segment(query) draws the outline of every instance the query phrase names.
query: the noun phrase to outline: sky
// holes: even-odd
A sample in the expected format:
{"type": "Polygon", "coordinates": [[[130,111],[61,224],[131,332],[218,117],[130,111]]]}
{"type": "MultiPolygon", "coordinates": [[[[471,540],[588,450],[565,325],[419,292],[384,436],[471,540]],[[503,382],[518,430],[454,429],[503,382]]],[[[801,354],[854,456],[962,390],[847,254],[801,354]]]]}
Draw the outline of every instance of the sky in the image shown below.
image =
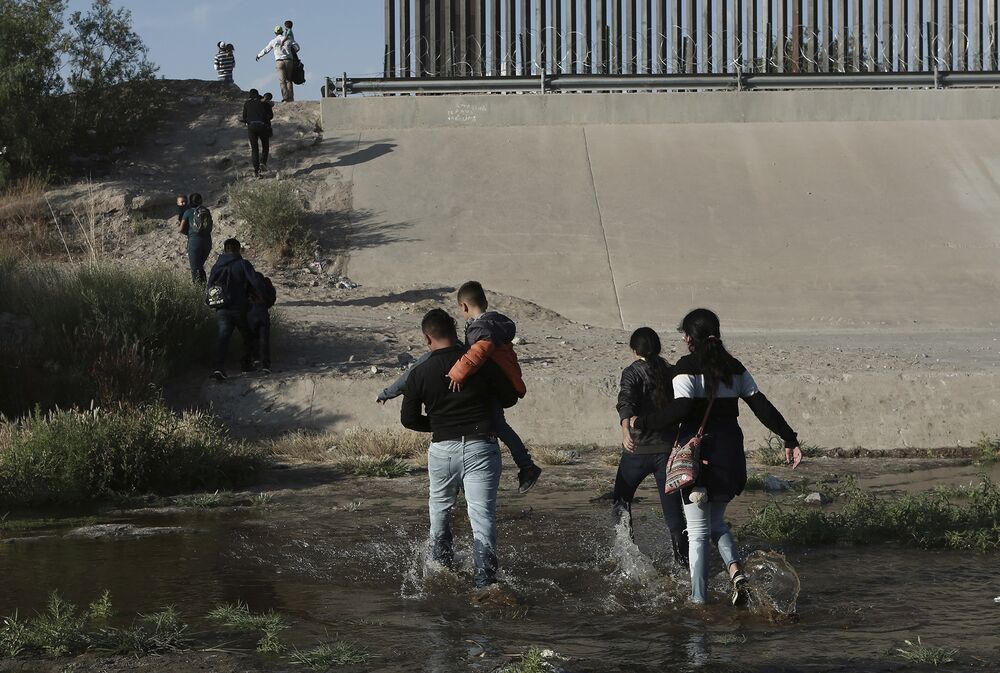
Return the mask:
{"type": "MultiPolygon", "coordinates": [[[[132,10],[134,27],[149,49],[149,59],[160,67],[159,76],[171,79],[215,79],[213,64],[217,41],[234,43],[237,62],[234,74],[236,83],[245,90],[252,88],[279,93],[272,54],[255,63],[255,56],[273,37],[273,27],[287,19],[293,20],[295,37],[301,48],[300,56],[306,68],[307,83],[296,89],[296,99],[318,99],[324,76],[356,75],[382,75],[384,42],[383,3],[375,0],[139,0],[114,0],[113,5],[132,10]]],[[[91,0],[69,0],[69,11],[87,10],[91,0]]]]}

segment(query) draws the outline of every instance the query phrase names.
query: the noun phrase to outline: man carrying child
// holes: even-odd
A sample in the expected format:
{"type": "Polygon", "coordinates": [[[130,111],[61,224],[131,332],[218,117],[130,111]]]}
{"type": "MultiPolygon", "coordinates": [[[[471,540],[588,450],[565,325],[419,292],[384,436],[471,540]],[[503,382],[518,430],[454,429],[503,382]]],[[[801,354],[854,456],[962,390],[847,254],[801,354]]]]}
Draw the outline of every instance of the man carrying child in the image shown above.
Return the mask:
{"type": "MultiPolygon", "coordinates": [[[[467,350],[449,371],[450,386],[453,391],[460,391],[467,378],[489,361],[494,361],[508,378],[520,397],[524,397],[526,390],[512,342],[516,334],[516,326],[510,318],[495,311],[487,311],[488,303],[482,285],[476,281],[469,281],[459,288],[457,297],[459,308],[466,319],[465,338],[467,350]]],[[[491,408],[494,431],[507,447],[518,468],[519,493],[525,493],[535,485],[542,471],[533,461],[522,440],[506,421],[502,405],[494,404],[491,408]]],[[[420,358],[390,386],[379,394],[376,401],[381,404],[402,394],[411,371],[429,358],[429,353],[420,358]]]]}

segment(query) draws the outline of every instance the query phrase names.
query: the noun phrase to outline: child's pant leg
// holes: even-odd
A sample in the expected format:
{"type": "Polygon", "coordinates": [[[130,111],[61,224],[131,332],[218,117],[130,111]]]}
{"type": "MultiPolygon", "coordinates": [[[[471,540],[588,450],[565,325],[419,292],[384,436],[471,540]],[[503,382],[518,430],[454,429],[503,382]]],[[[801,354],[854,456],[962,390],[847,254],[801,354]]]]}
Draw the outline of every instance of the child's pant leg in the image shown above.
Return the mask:
{"type": "Polygon", "coordinates": [[[495,430],[498,437],[507,447],[515,463],[520,469],[534,464],[525,445],[518,435],[506,421],[503,408],[498,404],[494,404],[492,411],[495,430]]]}

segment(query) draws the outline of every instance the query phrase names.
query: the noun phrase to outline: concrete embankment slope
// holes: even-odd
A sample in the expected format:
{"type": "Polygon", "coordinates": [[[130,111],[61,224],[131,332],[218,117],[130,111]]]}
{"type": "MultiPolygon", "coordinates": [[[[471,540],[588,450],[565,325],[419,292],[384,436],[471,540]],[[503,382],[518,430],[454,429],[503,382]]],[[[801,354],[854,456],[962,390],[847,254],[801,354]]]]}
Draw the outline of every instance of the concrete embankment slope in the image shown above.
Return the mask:
{"type": "Polygon", "coordinates": [[[353,166],[354,207],[398,228],[396,238],[351,253],[350,273],[362,282],[377,278],[380,284],[457,283],[472,276],[503,292],[528,299],[577,320],[603,326],[674,325],[686,309],[699,304],[716,308],[730,328],[779,327],[793,329],[879,326],[996,326],[1000,263],[1000,90],[912,91],[908,90],[578,95],[438,96],[325,100],[322,107],[326,137],[354,137],[360,146],[384,148],[374,159],[353,166]]]}
{"type": "MultiPolygon", "coordinates": [[[[1000,434],[1000,363],[997,358],[1000,269],[1000,90],[952,90],[390,97],[323,101],[323,125],[340,189],[353,201],[345,272],[363,285],[358,291],[281,306],[292,323],[307,326],[315,353],[289,353],[278,377],[209,388],[209,397],[237,428],[274,432],[299,427],[333,430],[397,425],[396,409],[376,407],[372,399],[399,371],[397,356],[419,352],[418,315],[431,306],[452,303],[452,287],[478,277],[492,290],[556,311],[575,323],[502,298],[499,306],[516,318],[528,341],[520,350],[531,395],[510,413],[511,420],[530,441],[614,444],[618,439],[614,403],[628,329],[643,323],[663,328],[670,360],[678,358],[681,345],[670,332],[687,309],[700,305],[715,308],[723,319],[724,337],[805,440],[825,446],[882,448],[968,445],[983,433],[1000,434]]],[[[758,423],[746,423],[750,446],[766,434],[758,423]]]]}

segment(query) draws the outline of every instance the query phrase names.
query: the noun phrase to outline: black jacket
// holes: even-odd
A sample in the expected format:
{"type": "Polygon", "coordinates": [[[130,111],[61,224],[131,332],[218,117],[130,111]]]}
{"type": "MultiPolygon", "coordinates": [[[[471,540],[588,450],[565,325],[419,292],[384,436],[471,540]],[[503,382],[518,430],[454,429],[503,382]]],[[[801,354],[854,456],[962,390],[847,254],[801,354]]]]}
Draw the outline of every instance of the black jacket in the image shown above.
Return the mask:
{"type": "Polygon", "coordinates": [[[208,286],[211,287],[216,281],[223,267],[231,266],[228,291],[230,303],[226,308],[236,310],[246,310],[249,306],[249,291],[251,290],[258,296],[264,296],[265,289],[260,283],[253,265],[239,255],[224,252],[213,266],[208,279],[208,286]]]}
{"type": "Polygon", "coordinates": [[[513,407],[518,398],[516,390],[496,364],[489,360],[476,374],[469,377],[460,392],[451,392],[447,373],[466,350],[457,345],[434,351],[428,359],[411,370],[404,389],[401,410],[401,422],[404,427],[420,432],[431,432],[433,442],[452,440],[465,436],[486,435],[495,433],[491,409],[496,402],[505,408],[513,407]]]}
{"type": "Polygon", "coordinates": [[[273,118],[273,109],[259,98],[250,98],[244,105],[242,121],[247,125],[254,124],[259,124],[268,125],[273,118]]]}
{"type": "Polygon", "coordinates": [[[470,346],[480,341],[488,341],[498,347],[512,342],[516,334],[516,325],[511,319],[504,315],[494,311],[487,311],[467,323],[465,328],[467,345],[470,346]]]}
{"type": "MultiPolygon", "coordinates": [[[[623,370],[622,374],[617,406],[620,421],[635,416],[645,416],[663,408],[663,404],[658,404],[654,397],[654,388],[653,369],[647,361],[639,359],[623,370]]],[[[677,423],[664,429],[643,431],[631,430],[632,439],[635,443],[635,453],[644,454],[663,453],[670,452],[677,438],[677,423]]],[[[673,368],[665,362],[667,369],[665,385],[665,404],[673,400],[672,380],[673,376],[673,368]]]]}

